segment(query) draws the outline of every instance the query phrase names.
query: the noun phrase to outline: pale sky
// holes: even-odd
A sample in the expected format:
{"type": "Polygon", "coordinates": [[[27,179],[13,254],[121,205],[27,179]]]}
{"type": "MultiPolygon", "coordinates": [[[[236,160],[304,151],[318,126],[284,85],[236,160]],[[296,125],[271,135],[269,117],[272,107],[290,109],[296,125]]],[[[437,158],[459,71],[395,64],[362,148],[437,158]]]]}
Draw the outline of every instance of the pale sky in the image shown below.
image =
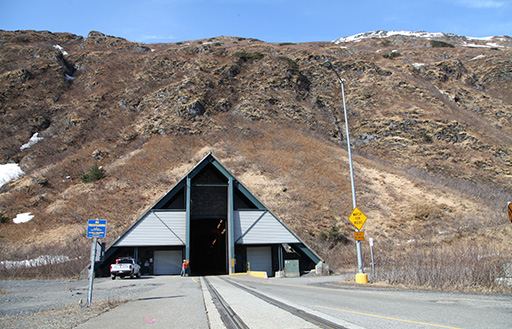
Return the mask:
{"type": "Polygon", "coordinates": [[[512,36],[512,0],[387,0],[355,1],[337,0],[139,0],[0,0],[0,30],[48,30],[52,32],[66,32],[86,36],[92,30],[138,42],[149,43],[186,41],[221,36],[233,36],[259,39],[268,42],[291,42],[330,41],[343,37],[376,30],[385,30],[443,32],[475,37],[499,36],[504,35],[512,36]]]}

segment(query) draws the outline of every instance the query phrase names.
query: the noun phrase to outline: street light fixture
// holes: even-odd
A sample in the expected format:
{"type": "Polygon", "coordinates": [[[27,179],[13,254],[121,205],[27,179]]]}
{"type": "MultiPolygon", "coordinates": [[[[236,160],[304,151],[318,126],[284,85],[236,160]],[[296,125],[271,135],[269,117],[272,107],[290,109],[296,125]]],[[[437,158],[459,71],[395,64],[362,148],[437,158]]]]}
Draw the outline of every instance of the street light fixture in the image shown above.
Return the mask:
{"type": "MultiPolygon", "coordinates": [[[[342,96],[343,102],[344,116],[346,132],[347,148],[349,160],[350,174],[353,206],[353,210],[357,208],[357,204],[355,188],[353,166],[350,140],[348,120],[347,114],[345,97],[344,88],[344,80],[340,76],[333,66],[329,61],[325,61],[325,65],[333,71],[336,75],[338,79],[341,86],[342,96]]],[[[358,274],[356,274],[356,282],[361,283],[367,283],[367,276],[364,272],[363,264],[362,260],[361,241],[356,239],[357,254],[358,266],[358,274]]],[[[359,232],[359,229],[356,228],[356,231],[359,232]]]]}

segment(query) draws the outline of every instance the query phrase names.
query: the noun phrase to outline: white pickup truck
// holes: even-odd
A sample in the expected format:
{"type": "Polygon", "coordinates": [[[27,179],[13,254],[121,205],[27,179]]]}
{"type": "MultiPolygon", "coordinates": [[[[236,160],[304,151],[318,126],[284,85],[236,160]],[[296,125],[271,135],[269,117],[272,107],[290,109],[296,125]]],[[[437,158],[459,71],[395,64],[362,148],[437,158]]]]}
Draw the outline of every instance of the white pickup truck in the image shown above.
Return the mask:
{"type": "Polygon", "coordinates": [[[112,280],[114,280],[118,276],[123,278],[127,276],[134,278],[136,277],[139,278],[141,277],[141,267],[137,264],[133,258],[122,258],[120,259],[116,259],[116,264],[111,264],[110,269],[112,280]]]}

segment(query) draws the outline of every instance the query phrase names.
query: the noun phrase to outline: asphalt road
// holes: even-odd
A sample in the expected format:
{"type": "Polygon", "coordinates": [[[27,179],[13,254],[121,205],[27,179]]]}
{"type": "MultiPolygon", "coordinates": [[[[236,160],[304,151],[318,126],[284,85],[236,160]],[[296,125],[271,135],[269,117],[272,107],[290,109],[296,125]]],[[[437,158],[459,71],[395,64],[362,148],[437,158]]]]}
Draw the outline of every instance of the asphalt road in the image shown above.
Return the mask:
{"type": "Polygon", "coordinates": [[[341,286],[331,283],[328,277],[320,277],[289,279],[276,279],[264,280],[245,276],[227,278],[280,301],[313,313],[339,320],[341,324],[347,327],[356,326],[366,328],[459,328],[476,329],[488,328],[497,329],[512,328],[512,295],[483,294],[472,294],[401,290],[372,288],[365,285],[355,286],[341,286]]]}
{"type": "MultiPolygon", "coordinates": [[[[249,328],[318,328],[318,324],[291,313],[278,306],[271,305],[238,286],[242,286],[277,301],[291,306],[302,313],[322,318],[347,329],[374,328],[491,328],[496,329],[512,327],[512,295],[451,293],[386,289],[381,289],[365,285],[348,286],[337,284],[345,279],[337,276],[321,277],[281,278],[262,279],[244,275],[206,278],[249,328]]],[[[198,277],[159,276],[130,280],[112,280],[105,278],[95,280],[95,289],[93,295],[93,304],[101,308],[91,309],[81,307],[77,304],[86,297],[88,281],[0,281],[0,286],[6,293],[0,296],[0,328],[72,328],[91,329],[100,327],[125,329],[149,327],[156,328],[225,328],[203,279],[198,277]],[[101,310],[102,300],[128,300],[115,308],[101,310]]]]}
{"type": "Polygon", "coordinates": [[[174,276],[145,276],[140,279],[125,279],[95,278],[91,307],[86,307],[88,291],[88,280],[56,280],[0,281],[0,288],[4,293],[0,295],[0,328],[11,329],[37,328],[41,329],[80,328],[139,329],[149,325],[153,328],[208,328],[208,320],[205,310],[201,285],[198,278],[174,276]]]}

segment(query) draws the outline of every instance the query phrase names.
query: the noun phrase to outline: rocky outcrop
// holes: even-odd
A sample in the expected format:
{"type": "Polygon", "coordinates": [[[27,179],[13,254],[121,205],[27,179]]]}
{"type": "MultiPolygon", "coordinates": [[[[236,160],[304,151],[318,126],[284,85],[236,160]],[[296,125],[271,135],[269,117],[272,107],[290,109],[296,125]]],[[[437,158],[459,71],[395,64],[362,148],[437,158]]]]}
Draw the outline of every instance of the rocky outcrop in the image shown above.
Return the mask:
{"type": "MultiPolygon", "coordinates": [[[[241,173],[259,173],[276,181],[287,178],[300,188],[277,193],[263,189],[265,199],[287,214],[287,218],[304,233],[327,227],[328,216],[339,216],[340,209],[350,208],[349,187],[336,180],[346,172],[336,172],[336,179],[327,179],[322,173],[341,161],[332,154],[347,146],[341,89],[337,76],[325,64],[328,60],[344,80],[347,113],[353,150],[359,161],[379,167],[392,167],[396,173],[407,168],[443,179],[476,182],[509,191],[512,184],[512,89],[510,39],[484,41],[501,47],[468,47],[474,41],[451,35],[435,36],[435,40],[453,45],[440,46],[421,36],[378,33],[377,37],[334,43],[272,44],[252,39],[224,37],[167,44],[144,45],[93,31],[85,38],[68,34],[28,31],[0,32],[0,161],[21,163],[27,180],[0,189],[0,210],[36,211],[52,225],[63,219],[76,224],[87,215],[81,207],[105,212],[136,213],[172,184],[182,164],[190,160],[198,149],[215,147],[234,162],[241,173]],[[88,186],[80,185],[79,179],[94,163],[106,167],[106,178],[88,186]],[[20,149],[36,132],[45,139],[29,148],[20,149]],[[80,200],[80,207],[64,207],[70,200],[80,200]],[[335,196],[318,201],[325,191],[335,196]],[[300,215],[296,209],[308,209],[300,215]],[[131,198],[127,206],[123,200],[131,198]]],[[[368,201],[373,192],[369,187],[361,193],[368,201]]],[[[365,185],[380,184],[381,178],[376,176],[365,185]]],[[[376,207],[376,214],[389,217],[390,213],[376,207]]],[[[121,216],[119,227],[128,223],[130,218],[121,216]]]]}

